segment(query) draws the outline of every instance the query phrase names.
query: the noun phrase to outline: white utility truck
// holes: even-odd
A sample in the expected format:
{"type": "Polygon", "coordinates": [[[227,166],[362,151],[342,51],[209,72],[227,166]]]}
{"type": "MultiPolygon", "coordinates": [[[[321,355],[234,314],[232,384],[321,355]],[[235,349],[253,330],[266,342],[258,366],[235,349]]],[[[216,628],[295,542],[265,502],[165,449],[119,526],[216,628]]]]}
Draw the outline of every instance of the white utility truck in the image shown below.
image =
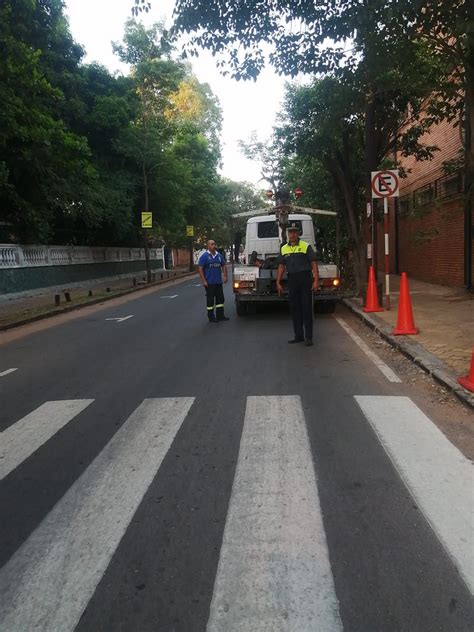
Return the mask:
{"type": "MultiPolygon", "coordinates": [[[[278,262],[281,245],[286,242],[286,230],[289,220],[300,225],[300,238],[310,244],[317,254],[313,221],[311,215],[325,215],[336,216],[336,212],[296,207],[289,205],[283,205],[270,210],[254,211],[236,214],[235,218],[248,217],[245,248],[243,255],[244,264],[234,264],[232,280],[237,312],[239,316],[255,312],[258,305],[270,302],[286,302],[288,298],[286,272],[282,283],[284,290],[282,297],[277,293],[276,282],[278,262]],[[266,215],[258,215],[259,211],[266,215]]],[[[315,311],[329,313],[334,311],[336,302],[340,297],[340,280],[337,264],[318,264],[320,288],[314,295],[315,311]]]]}

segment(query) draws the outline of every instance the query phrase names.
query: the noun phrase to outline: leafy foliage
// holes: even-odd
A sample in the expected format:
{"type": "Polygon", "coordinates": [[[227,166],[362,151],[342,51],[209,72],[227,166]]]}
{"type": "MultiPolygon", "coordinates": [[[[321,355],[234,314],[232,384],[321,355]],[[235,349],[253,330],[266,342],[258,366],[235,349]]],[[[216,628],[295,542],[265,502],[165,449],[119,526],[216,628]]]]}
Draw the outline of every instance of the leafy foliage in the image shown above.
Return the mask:
{"type": "MultiPolygon", "coordinates": [[[[186,224],[191,221],[204,232],[220,221],[221,198],[225,197],[221,180],[217,172],[220,160],[220,134],[222,118],[219,104],[208,85],[202,84],[193,76],[191,67],[175,60],[168,34],[160,23],[148,28],[132,20],[126,23],[123,41],[114,45],[116,55],[131,68],[128,76],[112,76],[102,65],[82,63],[84,51],[72,38],[63,11],[63,0],[5,0],[0,6],[0,99],[0,226],[4,229],[0,239],[15,239],[27,242],[133,245],[141,243],[140,212],[146,208],[154,211],[155,228],[151,236],[182,242],[186,224]]],[[[136,3],[138,8],[148,9],[148,3],[136,3]]]]}

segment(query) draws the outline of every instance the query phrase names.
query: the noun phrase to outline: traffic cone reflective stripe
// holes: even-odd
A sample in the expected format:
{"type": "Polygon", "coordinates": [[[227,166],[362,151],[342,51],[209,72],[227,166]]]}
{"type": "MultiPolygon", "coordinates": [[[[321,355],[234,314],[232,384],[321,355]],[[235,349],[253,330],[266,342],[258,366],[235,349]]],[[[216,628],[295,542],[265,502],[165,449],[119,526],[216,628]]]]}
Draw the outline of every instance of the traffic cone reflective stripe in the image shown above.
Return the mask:
{"type": "Polygon", "coordinates": [[[419,329],[415,327],[412,306],[409,291],[408,281],[406,273],[404,271],[401,276],[400,287],[400,296],[398,310],[397,324],[392,333],[394,335],[410,335],[419,333],[419,329]]]}
{"type": "Polygon", "coordinates": [[[377,289],[374,270],[373,266],[370,266],[366,300],[365,305],[363,311],[367,313],[384,311],[382,307],[379,305],[378,298],[377,289]]]}
{"type": "Polygon", "coordinates": [[[473,392],[474,392],[474,349],[473,349],[471,358],[470,373],[468,376],[458,378],[458,383],[462,385],[465,388],[473,392]]]}

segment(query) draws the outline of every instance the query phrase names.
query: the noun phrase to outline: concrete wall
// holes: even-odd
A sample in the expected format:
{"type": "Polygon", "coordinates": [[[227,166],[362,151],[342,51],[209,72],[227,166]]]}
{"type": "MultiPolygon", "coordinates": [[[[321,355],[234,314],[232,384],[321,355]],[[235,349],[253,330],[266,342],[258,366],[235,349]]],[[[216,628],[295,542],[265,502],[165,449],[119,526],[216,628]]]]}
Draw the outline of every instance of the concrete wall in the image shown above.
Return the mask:
{"type": "MultiPolygon", "coordinates": [[[[55,286],[66,286],[95,279],[124,276],[141,273],[146,269],[143,249],[107,248],[79,248],[60,246],[30,246],[0,245],[0,295],[17,293],[55,286]]],[[[152,271],[163,269],[163,250],[154,248],[150,250],[152,271]]]]}
{"type": "MultiPolygon", "coordinates": [[[[84,281],[109,277],[116,277],[133,273],[139,273],[144,271],[144,263],[140,260],[130,262],[111,262],[91,264],[82,264],[71,266],[60,266],[25,268],[0,269],[0,294],[14,293],[54,286],[67,285],[84,281]]],[[[163,260],[155,260],[150,262],[153,270],[163,269],[163,260]]]]}

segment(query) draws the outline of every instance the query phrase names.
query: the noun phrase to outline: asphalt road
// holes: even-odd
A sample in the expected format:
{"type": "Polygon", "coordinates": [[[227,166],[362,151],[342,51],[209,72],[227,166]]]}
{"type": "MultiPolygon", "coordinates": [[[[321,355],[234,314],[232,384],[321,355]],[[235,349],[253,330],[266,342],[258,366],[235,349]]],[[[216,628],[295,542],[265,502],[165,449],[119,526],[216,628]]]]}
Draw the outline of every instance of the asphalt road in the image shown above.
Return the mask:
{"type": "MultiPolygon", "coordinates": [[[[292,329],[285,309],[238,319],[227,287],[229,323],[207,324],[203,290],[190,278],[153,292],[78,313],[0,340],[0,630],[7,632],[50,631],[248,631],[470,631],[474,630],[473,496],[471,463],[448,441],[412,399],[405,383],[375,364],[334,316],[316,316],[314,348],[286,344],[292,329]]],[[[337,316],[347,322],[343,309],[337,316]]]]}

